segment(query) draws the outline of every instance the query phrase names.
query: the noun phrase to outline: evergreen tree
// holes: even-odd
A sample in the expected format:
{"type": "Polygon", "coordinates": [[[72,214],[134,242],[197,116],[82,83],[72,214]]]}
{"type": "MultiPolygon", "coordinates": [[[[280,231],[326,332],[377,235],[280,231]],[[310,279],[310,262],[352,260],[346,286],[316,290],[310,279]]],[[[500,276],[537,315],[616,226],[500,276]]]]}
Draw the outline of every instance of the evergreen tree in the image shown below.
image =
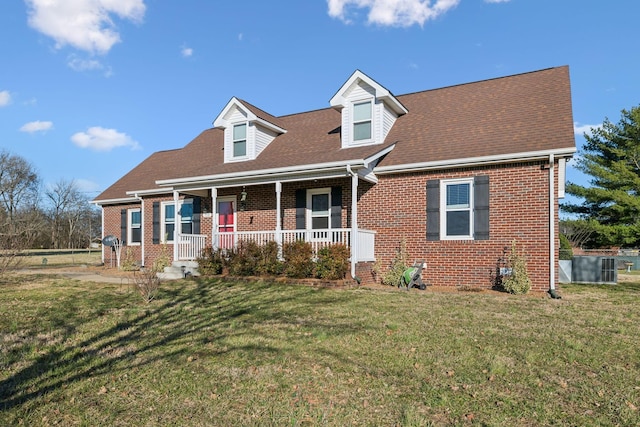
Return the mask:
{"type": "Polygon", "coordinates": [[[562,206],[564,211],[577,214],[583,219],[594,219],[598,224],[595,230],[593,243],[599,245],[640,246],[640,106],[628,110],[622,110],[620,122],[614,124],[605,118],[601,128],[594,128],[591,135],[585,134],[586,143],[577,161],[577,168],[591,177],[590,186],[583,186],[573,183],[568,183],[566,192],[584,200],[583,204],[567,203],[562,206]]]}

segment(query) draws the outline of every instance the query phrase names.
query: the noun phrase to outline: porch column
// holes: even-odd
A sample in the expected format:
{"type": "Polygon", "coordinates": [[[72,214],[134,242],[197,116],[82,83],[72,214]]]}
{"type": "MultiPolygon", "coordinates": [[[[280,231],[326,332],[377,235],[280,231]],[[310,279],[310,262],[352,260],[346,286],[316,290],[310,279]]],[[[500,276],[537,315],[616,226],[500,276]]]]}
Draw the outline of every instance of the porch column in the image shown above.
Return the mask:
{"type": "Polygon", "coordinates": [[[352,227],[351,236],[351,275],[354,279],[356,276],[356,265],[358,258],[358,247],[359,243],[358,234],[358,224],[357,217],[358,219],[357,204],[358,181],[359,183],[358,174],[352,172],[351,181],[351,191],[352,195],[351,206],[351,229],[352,227]]]}
{"type": "Polygon", "coordinates": [[[281,197],[282,185],[280,181],[275,182],[276,200],[276,223],[275,238],[276,242],[280,248],[282,242],[282,238],[281,207],[281,197]]]}
{"type": "Polygon", "coordinates": [[[174,244],[173,251],[173,260],[178,262],[179,256],[179,242],[181,222],[181,218],[179,206],[179,192],[174,190],[173,194],[174,208],[174,233],[173,240],[174,244]]]}
{"type": "Polygon", "coordinates": [[[212,249],[216,250],[219,246],[218,237],[218,223],[219,219],[217,211],[217,187],[211,187],[212,206],[211,210],[212,214],[212,249]]]}

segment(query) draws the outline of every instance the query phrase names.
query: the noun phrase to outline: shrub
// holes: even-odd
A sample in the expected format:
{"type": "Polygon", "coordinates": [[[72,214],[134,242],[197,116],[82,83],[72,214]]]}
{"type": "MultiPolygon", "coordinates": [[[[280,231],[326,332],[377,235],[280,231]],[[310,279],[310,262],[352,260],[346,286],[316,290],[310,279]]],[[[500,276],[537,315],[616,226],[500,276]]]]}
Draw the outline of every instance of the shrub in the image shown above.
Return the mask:
{"type": "Polygon", "coordinates": [[[260,248],[260,258],[256,267],[256,273],[259,275],[278,275],[282,273],[283,269],[283,265],[279,258],[279,247],[276,241],[269,241],[260,248]]]}
{"type": "Polygon", "coordinates": [[[511,246],[511,251],[507,258],[507,266],[511,269],[510,274],[504,276],[501,282],[502,288],[507,292],[514,294],[525,294],[531,289],[531,282],[528,274],[525,257],[517,252],[516,242],[514,239],[511,246]]]}
{"type": "Polygon", "coordinates": [[[215,250],[211,247],[206,247],[201,254],[197,259],[198,267],[200,273],[205,276],[218,275],[222,273],[224,264],[225,261],[223,257],[222,250],[219,248],[215,250]]]}
{"type": "Polygon", "coordinates": [[[559,237],[560,246],[559,255],[559,260],[571,260],[573,257],[573,252],[571,244],[568,239],[564,234],[560,234],[559,237]]]}
{"type": "Polygon", "coordinates": [[[390,268],[387,272],[382,275],[382,283],[386,285],[397,286],[399,283],[403,273],[408,267],[408,258],[406,246],[406,240],[403,238],[400,242],[400,244],[392,261],[390,268]]]}
{"type": "Polygon", "coordinates": [[[152,269],[157,272],[163,271],[165,267],[171,266],[171,256],[168,248],[166,244],[163,244],[160,254],[154,261],[152,265],[152,269]]]}
{"type": "Polygon", "coordinates": [[[135,271],[139,270],[139,265],[135,258],[133,248],[129,247],[126,247],[124,257],[121,261],[120,268],[124,271],[135,271]]]}
{"type": "Polygon", "coordinates": [[[315,275],[319,278],[329,280],[340,280],[345,278],[349,267],[350,250],[344,245],[340,244],[323,247],[319,250],[315,267],[315,275]]]}
{"type": "Polygon", "coordinates": [[[134,283],[144,302],[149,304],[155,297],[159,289],[160,280],[157,276],[157,270],[152,268],[150,269],[142,269],[139,271],[134,273],[134,283]]]}
{"type": "Polygon", "coordinates": [[[257,267],[262,255],[260,246],[253,241],[240,241],[236,249],[228,252],[229,258],[229,274],[237,276],[252,276],[257,274],[257,267]]]}
{"type": "Polygon", "coordinates": [[[283,256],[285,260],[284,273],[287,277],[296,278],[305,278],[312,277],[314,267],[313,258],[313,250],[310,243],[299,240],[297,241],[283,244],[283,256]]]}

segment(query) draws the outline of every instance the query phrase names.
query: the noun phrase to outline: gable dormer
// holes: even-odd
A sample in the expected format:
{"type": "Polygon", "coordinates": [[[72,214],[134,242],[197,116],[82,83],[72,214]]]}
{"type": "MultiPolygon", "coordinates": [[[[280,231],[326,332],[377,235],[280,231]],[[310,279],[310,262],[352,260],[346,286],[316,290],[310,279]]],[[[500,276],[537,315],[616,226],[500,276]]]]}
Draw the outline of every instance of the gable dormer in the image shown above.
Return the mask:
{"type": "Polygon", "coordinates": [[[259,155],[277,136],[287,131],[277,124],[278,119],[246,102],[233,97],[214,121],[213,126],[224,130],[224,163],[252,160],[256,159],[259,155]]]}
{"type": "Polygon", "coordinates": [[[357,69],[330,101],[330,105],[341,112],[342,116],[341,136],[342,140],[342,148],[356,147],[366,145],[381,144],[384,140],[398,117],[409,112],[388,90],[357,69]]]}

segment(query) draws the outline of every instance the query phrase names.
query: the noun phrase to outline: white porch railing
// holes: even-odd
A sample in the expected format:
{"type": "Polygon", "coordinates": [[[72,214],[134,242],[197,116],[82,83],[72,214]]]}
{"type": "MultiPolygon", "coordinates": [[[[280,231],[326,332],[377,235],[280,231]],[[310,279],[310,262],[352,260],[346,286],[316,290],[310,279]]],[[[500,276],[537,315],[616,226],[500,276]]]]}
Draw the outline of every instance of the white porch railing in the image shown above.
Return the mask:
{"type": "Polygon", "coordinates": [[[178,260],[194,260],[200,256],[202,251],[205,247],[206,241],[206,235],[196,234],[198,235],[190,234],[181,234],[180,237],[180,243],[178,249],[178,260]]]}
{"type": "Polygon", "coordinates": [[[263,245],[271,241],[275,241],[281,244],[294,242],[298,240],[302,240],[311,243],[314,253],[324,247],[335,244],[343,244],[348,247],[352,247],[352,241],[357,245],[357,261],[374,261],[375,233],[374,231],[360,229],[357,234],[357,238],[352,240],[352,229],[348,228],[342,229],[291,230],[283,230],[278,232],[274,230],[266,231],[240,232],[226,232],[214,233],[213,240],[213,247],[224,248],[228,249],[236,247],[239,241],[253,241],[259,245],[263,245]]]}

